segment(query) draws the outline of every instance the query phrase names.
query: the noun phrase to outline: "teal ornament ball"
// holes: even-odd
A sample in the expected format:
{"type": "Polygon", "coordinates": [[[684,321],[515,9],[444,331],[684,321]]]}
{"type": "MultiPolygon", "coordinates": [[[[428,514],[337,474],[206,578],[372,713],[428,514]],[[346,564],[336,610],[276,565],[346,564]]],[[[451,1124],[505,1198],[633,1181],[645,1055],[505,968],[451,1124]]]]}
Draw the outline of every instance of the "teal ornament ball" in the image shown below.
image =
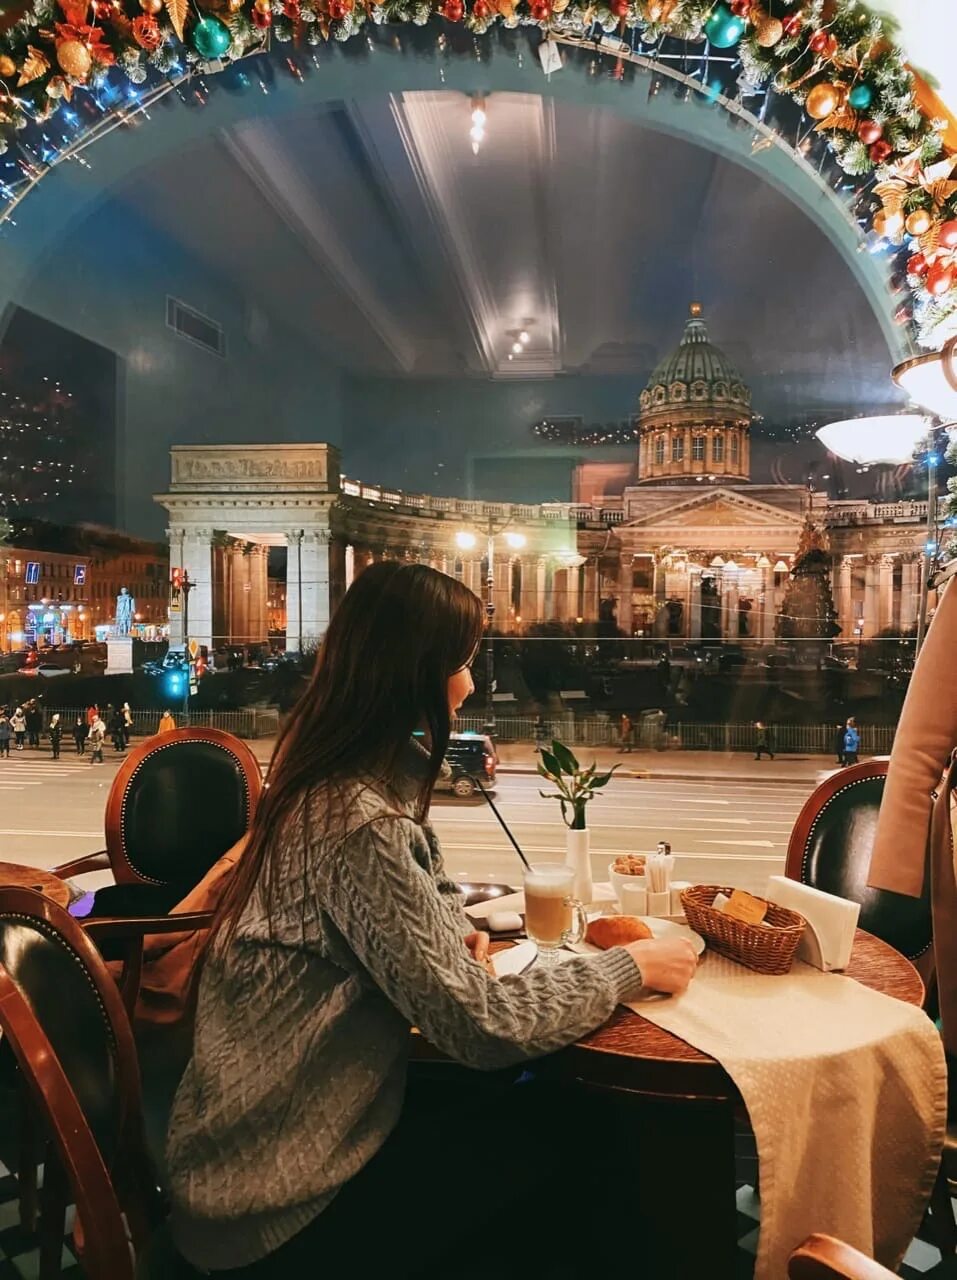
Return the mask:
{"type": "Polygon", "coordinates": [[[870,85],[862,82],[852,88],[848,97],[848,104],[856,110],[865,110],[870,106],[873,100],[873,91],[870,85]]]}
{"type": "Polygon", "coordinates": [[[231,43],[231,34],[225,24],[215,16],[206,16],[198,22],[191,33],[191,42],[194,49],[201,58],[210,61],[220,58],[227,52],[231,43]]]}
{"type": "Polygon", "coordinates": [[[738,43],[746,29],[746,19],[731,12],[725,4],[719,2],[712,11],[705,24],[704,31],[711,44],[718,48],[729,48],[738,43]]]}

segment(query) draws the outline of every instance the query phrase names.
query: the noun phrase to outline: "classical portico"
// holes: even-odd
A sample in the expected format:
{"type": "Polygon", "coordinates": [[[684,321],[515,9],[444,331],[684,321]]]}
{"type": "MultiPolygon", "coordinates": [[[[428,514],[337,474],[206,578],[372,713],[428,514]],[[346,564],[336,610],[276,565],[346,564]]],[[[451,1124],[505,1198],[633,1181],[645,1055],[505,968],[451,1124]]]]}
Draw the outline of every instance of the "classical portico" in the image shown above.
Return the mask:
{"type": "Polygon", "coordinates": [[[766,501],[764,488],[669,488],[664,506],[653,491],[644,487],[625,491],[623,521],[615,530],[615,547],[604,557],[604,593],[613,600],[617,626],[626,635],[681,637],[693,642],[710,639],[772,639],[807,504],[807,492],[799,487],[775,486],[775,502],[766,501]]]}
{"type": "Polygon", "coordinates": [[[169,513],[170,564],[187,572],[191,586],[188,599],[171,602],[170,641],[174,647],[191,638],[211,648],[224,644],[253,644],[265,642],[268,634],[268,547],[287,547],[286,601],[287,613],[287,649],[298,650],[315,646],[328,625],[333,582],[340,567],[333,557],[330,532],[331,510],[340,493],[339,452],[327,444],[308,445],[177,446],[172,449],[170,492],[154,497],[169,513]]]}

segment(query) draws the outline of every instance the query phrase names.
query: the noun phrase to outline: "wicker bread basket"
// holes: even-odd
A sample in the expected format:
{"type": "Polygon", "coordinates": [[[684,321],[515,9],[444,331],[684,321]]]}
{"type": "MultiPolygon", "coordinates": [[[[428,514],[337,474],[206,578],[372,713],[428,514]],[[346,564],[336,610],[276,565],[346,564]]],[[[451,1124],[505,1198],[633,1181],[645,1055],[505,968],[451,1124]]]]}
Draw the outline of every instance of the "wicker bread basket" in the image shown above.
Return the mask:
{"type": "Polygon", "coordinates": [[[770,903],[765,919],[770,927],[749,924],[715,910],[712,905],[717,894],[722,893],[730,897],[733,889],[719,886],[698,885],[682,891],[681,900],[689,926],[704,937],[713,950],[755,971],[770,975],[786,974],[790,971],[796,950],[806,927],[805,919],[795,911],[770,903]]]}

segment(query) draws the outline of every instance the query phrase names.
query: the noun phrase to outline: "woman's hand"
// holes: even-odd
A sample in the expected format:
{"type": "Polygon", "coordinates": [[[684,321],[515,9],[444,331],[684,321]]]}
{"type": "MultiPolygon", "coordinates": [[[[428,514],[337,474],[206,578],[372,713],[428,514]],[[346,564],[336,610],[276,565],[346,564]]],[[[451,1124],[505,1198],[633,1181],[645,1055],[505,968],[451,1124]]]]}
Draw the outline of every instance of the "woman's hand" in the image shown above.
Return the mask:
{"type": "Polygon", "coordinates": [[[680,994],[688,987],[697,967],[697,956],[691,942],[684,938],[647,939],[628,944],[626,948],[640,969],[644,986],[658,992],[669,994],[680,994]]]}
{"type": "Polygon", "coordinates": [[[488,933],[483,931],[475,931],[465,936],[464,941],[467,948],[475,961],[484,965],[488,971],[494,975],[494,969],[491,957],[489,955],[489,944],[490,938],[488,933]]]}

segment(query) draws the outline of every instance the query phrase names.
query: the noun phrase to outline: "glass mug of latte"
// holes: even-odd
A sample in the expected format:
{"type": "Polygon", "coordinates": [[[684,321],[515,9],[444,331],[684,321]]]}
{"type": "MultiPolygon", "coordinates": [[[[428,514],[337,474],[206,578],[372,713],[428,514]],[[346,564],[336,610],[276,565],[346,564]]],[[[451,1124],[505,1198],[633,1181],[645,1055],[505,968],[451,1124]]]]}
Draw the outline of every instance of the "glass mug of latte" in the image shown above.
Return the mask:
{"type": "Polygon", "coordinates": [[[526,870],[524,876],[525,918],[527,936],[545,951],[556,949],[567,943],[577,943],[583,941],[587,927],[587,918],[583,904],[572,896],[575,875],[574,868],[561,864],[537,864],[526,870]]]}

